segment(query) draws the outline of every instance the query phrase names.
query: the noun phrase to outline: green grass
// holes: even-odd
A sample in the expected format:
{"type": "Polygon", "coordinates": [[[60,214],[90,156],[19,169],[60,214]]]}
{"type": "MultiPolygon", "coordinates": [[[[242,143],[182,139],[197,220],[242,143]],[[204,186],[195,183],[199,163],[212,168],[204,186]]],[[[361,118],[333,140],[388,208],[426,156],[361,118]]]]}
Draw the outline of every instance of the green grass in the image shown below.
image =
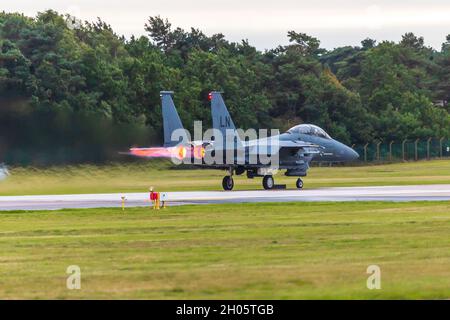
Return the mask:
{"type": "Polygon", "coordinates": [[[184,206],[155,211],[148,208],[108,209],[67,210],[48,212],[0,212],[0,299],[30,298],[80,298],[219,299],[224,298],[271,299],[324,298],[355,299],[403,298],[414,299],[450,299],[450,202],[409,203],[358,202],[354,203],[296,203],[184,206]],[[81,290],[66,290],[66,268],[70,265],[80,265],[82,275],[81,290]],[[367,267],[373,263],[381,267],[381,290],[366,289],[367,267]]]}
{"type": "MultiPolygon", "coordinates": [[[[91,165],[58,167],[46,169],[22,168],[11,168],[11,176],[7,179],[0,182],[0,195],[62,194],[71,193],[133,192],[146,192],[149,186],[153,186],[162,191],[205,190],[221,190],[221,180],[226,172],[218,170],[179,170],[169,169],[167,163],[156,161],[149,161],[136,164],[116,164],[105,166],[95,166],[91,165]]],[[[435,184],[450,183],[450,160],[428,161],[359,167],[314,167],[309,170],[308,175],[305,179],[305,188],[351,186],[390,185],[421,184],[435,184]]],[[[235,190],[254,189],[261,189],[261,178],[249,179],[244,176],[235,176],[235,190]]],[[[276,176],[276,183],[286,183],[290,189],[295,187],[295,178],[280,174],[276,176]]]]}

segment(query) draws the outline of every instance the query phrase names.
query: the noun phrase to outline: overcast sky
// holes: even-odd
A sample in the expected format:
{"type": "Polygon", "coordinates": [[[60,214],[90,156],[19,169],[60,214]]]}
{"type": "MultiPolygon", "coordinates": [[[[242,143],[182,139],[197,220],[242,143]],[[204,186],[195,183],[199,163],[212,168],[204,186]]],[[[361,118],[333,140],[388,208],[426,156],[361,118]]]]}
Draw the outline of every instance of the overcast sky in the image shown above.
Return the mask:
{"type": "Polygon", "coordinates": [[[208,34],[223,32],[228,40],[235,41],[247,39],[259,49],[272,48],[287,43],[286,32],[290,30],[307,33],[320,38],[323,47],[330,49],[346,45],[358,45],[362,39],[369,37],[379,40],[391,40],[398,41],[404,33],[410,31],[425,37],[426,44],[439,49],[444,41],[446,35],[450,33],[450,0],[382,0],[376,1],[360,0],[227,0],[56,0],[3,0],[0,9],[9,12],[20,12],[30,16],[50,8],[62,13],[69,13],[82,19],[92,21],[99,17],[111,25],[116,32],[127,36],[144,34],[144,25],[148,16],[159,15],[170,20],[173,26],[185,28],[196,27],[208,34]]]}

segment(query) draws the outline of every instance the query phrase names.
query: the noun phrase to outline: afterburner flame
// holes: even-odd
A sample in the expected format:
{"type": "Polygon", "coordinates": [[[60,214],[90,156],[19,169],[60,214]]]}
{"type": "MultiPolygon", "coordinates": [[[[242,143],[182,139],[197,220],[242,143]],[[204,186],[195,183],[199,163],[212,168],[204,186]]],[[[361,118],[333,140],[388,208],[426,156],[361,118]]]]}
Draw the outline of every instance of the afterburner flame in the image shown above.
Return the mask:
{"type": "Polygon", "coordinates": [[[142,148],[130,148],[130,154],[134,156],[140,157],[151,158],[171,158],[175,157],[181,160],[185,158],[187,153],[186,148],[182,146],[178,146],[174,147],[164,147],[142,148]]]}
{"type": "Polygon", "coordinates": [[[180,160],[185,158],[186,157],[187,151],[185,147],[181,146],[177,147],[177,150],[176,155],[179,160],[180,158],[180,160]]]}
{"type": "Polygon", "coordinates": [[[193,150],[193,156],[197,159],[203,159],[205,156],[205,148],[201,146],[195,146],[193,150]]]}
{"type": "Polygon", "coordinates": [[[139,157],[152,158],[176,158],[182,160],[186,158],[190,158],[203,159],[205,156],[205,149],[203,146],[187,147],[179,145],[174,147],[163,147],[141,148],[131,148],[129,154],[135,156],[139,157]]]}

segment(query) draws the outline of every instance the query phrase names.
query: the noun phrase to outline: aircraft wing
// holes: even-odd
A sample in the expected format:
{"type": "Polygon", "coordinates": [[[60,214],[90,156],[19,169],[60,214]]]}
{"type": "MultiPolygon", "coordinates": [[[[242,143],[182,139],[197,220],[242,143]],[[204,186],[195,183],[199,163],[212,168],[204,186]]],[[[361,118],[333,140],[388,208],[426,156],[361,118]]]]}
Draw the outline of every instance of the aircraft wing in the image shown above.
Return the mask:
{"type": "Polygon", "coordinates": [[[307,147],[316,148],[320,149],[321,147],[319,145],[313,144],[306,142],[300,141],[284,140],[280,140],[278,143],[281,149],[282,148],[302,148],[307,147]]]}
{"type": "Polygon", "coordinates": [[[323,148],[323,147],[318,145],[302,141],[282,140],[281,140],[277,143],[279,143],[279,149],[289,149],[293,151],[298,151],[296,150],[302,149],[308,153],[311,154],[316,154],[320,153],[323,148]]]}
{"type": "MultiPolygon", "coordinates": [[[[275,144],[279,146],[279,148],[306,148],[304,147],[317,148],[319,149],[324,148],[316,144],[310,143],[299,140],[293,141],[295,140],[275,140],[276,142],[275,144]]],[[[247,146],[250,147],[254,147],[260,145],[273,145],[274,141],[269,138],[264,138],[262,139],[258,139],[252,140],[247,142],[247,146]]]]}

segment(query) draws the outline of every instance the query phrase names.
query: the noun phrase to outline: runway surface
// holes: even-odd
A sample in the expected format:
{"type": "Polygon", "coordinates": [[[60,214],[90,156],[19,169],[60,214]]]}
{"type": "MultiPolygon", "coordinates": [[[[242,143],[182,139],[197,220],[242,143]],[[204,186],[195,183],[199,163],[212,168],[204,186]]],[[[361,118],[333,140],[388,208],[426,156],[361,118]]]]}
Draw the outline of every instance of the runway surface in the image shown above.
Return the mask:
{"type": "MultiPolygon", "coordinates": [[[[442,185],[396,186],[354,187],[326,188],[299,190],[280,190],[222,191],[174,192],[166,193],[168,205],[223,203],[268,202],[336,201],[450,201],[450,184],[442,185]]],[[[0,210],[46,210],[70,208],[121,207],[121,195],[126,196],[126,207],[139,206],[150,206],[148,193],[114,193],[112,194],[91,194],[57,195],[15,196],[0,196],[0,210]]]]}

